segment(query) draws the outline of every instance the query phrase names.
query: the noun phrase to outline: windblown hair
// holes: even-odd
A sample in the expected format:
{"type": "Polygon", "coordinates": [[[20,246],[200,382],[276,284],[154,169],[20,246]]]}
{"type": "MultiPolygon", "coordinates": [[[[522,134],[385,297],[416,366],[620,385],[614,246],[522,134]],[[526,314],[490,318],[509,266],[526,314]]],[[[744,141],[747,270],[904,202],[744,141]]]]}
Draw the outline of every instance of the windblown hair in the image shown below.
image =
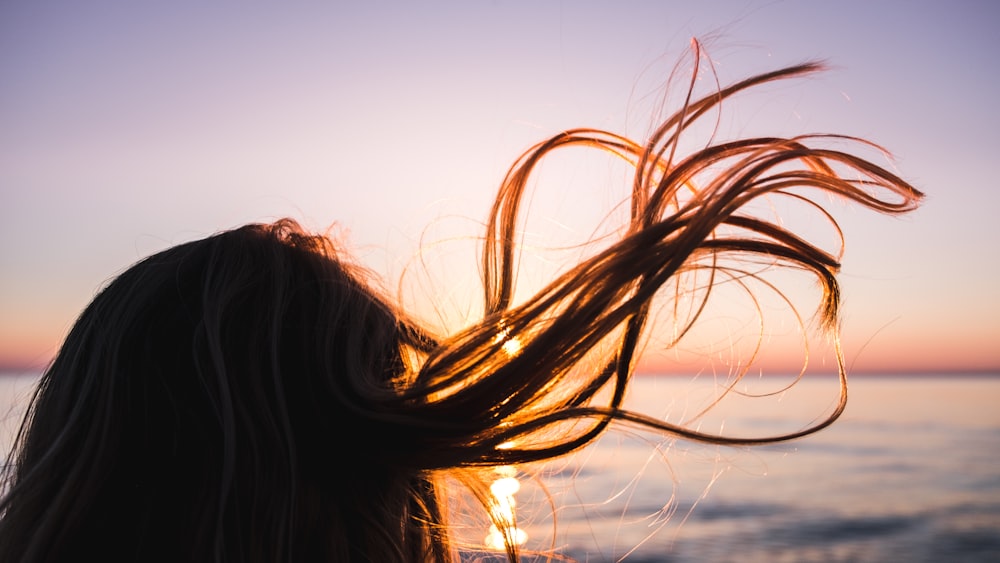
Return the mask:
{"type": "MultiPolygon", "coordinates": [[[[622,409],[622,402],[655,297],[679,275],[694,270],[730,276],[721,259],[762,260],[814,273],[824,292],[819,314],[827,329],[835,332],[839,303],[836,257],[774,222],[742,212],[754,199],[778,195],[804,200],[803,189],[836,196],[887,214],[913,210],[922,195],[892,172],[850,153],[826,147],[831,137],[752,138],[710,145],[683,157],[677,154],[682,131],[730,96],[760,84],[817,71],[819,64],[804,64],[753,77],[686,104],[640,145],[618,135],[590,129],[569,130],[531,148],[509,169],[489,218],[483,253],[485,310],[480,321],[454,335],[433,335],[375,291],[366,273],[351,264],[327,238],[304,233],[293,221],[247,226],[168,249],[137,263],[107,286],[83,312],[39,384],[6,469],[7,490],[0,506],[0,561],[37,563],[75,560],[194,561],[456,561],[445,517],[441,476],[472,469],[553,459],[593,442],[613,421],[625,421],[692,439],[718,443],[753,443],[793,439],[827,425],[841,413],[844,403],[826,420],[801,432],[764,438],[735,438],[704,434],[622,409]],[[513,302],[516,236],[523,194],[537,163],[555,150],[574,145],[615,153],[635,166],[629,227],[621,238],[566,272],[524,302],[513,302]],[[611,351],[596,368],[583,360],[611,341],[611,351]],[[511,338],[521,345],[516,354],[504,352],[511,338]]],[[[515,561],[518,549],[508,537],[508,556],[515,561]]],[[[838,144],[867,142],[837,136],[838,144]]]]}

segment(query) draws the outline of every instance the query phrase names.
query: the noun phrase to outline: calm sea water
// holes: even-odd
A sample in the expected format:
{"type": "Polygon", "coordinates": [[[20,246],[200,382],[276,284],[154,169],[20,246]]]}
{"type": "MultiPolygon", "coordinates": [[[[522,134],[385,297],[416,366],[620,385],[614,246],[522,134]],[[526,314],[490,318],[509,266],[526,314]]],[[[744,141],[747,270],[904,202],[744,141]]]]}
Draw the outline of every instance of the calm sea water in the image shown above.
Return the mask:
{"type": "MultiPolygon", "coordinates": [[[[853,377],[848,410],[831,428],[793,443],[749,448],[707,446],[628,429],[616,429],[591,448],[543,468],[521,474],[522,488],[516,495],[519,522],[528,534],[527,548],[555,551],[584,562],[805,561],[1000,561],[1000,377],[853,377]]],[[[802,381],[790,390],[769,397],[749,399],[734,396],[690,423],[706,431],[722,431],[731,435],[771,435],[800,427],[828,411],[837,393],[834,379],[820,378],[802,381]]],[[[715,381],[672,377],[638,377],[628,400],[631,407],[677,422],[690,420],[714,397],[715,381]]],[[[6,449],[33,378],[0,378],[0,410],[4,415],[0,445],[6,449]]],[[[783,383],[770,377],[738,388],[753,393],[778,391],[783,383]]],[[[473,543],[487,533],[473,528],[462,533],[473,543]]]]}

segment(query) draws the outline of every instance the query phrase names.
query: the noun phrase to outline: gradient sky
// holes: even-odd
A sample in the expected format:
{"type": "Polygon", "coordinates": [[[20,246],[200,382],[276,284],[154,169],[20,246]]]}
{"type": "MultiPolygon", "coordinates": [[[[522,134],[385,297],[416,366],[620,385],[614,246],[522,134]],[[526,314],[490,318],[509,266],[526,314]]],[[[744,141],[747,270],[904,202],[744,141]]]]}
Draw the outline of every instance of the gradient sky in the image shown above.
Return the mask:
{"type": "MultiPolygon", "coordinates": [[[[857,210],[846,212],[844,343],[854,370],[1000,369],[999,224],[995,164],[1000,127],[997,23],[1000,10],[993,2],[848,1],[844,2],[554,2],[332,3],[208,6],[192,2],[13,2],[0,4],[0,365],[9,368],[47,362],[78,313],[103,283],[144,255],[242,223],[290,216],[319,231],[334,223],[358,259],[385,277],[389,290],[412,254],[437,236],[474,236],[507,166],[530,144],[567,128],[590,125],[640,137],[652,123],[651,103],[693,37],[702,38],[723,82],[812,58],[829,60],[831,71],[736,101],[724,132],[836,132],[868,137],[893,151],[897,171],[930,196],[921,211],[899,219],[857,210]]],[[[475,281],[474,256],[469,253],[462,272],[445,259],[428,261],[429,268],[448,266],[430,277],[475,281]]],[[[625,193],[622,186],[604,187],[589,210],[568,209],[580,217],[610,206],[625,193]]],[[[458,289],[436,297],[449,306],[464,299],[458,289]]],[[[562,204],[585,199],[579,192],[562,191],[562,204]]]]}

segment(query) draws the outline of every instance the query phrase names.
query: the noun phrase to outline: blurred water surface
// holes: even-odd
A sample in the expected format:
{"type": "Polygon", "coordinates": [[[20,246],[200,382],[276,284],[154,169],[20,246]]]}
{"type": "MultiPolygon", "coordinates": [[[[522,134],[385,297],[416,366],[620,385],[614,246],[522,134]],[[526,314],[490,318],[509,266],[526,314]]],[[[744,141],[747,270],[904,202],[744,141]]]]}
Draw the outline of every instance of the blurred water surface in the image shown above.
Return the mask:
{"type": "MultiPolygon", "coordinates": [[[[752,447],[715,447],[628,430],[613,431],[597,444],[567,461],[544,479],[557,510],[554,543],[550,516],[540,509],[528,531],[535,540],[560,547],[562,552],[585,562],[812,561],[1000,561],[1000,378],[945,376],[856,376],[851,379],[848,410],[832,427],[790,443],[752,447]]],[[[774,435],[799,428],[831,411],[838,395],[836,378],[807,378],[785,392],[762,398],[731,397],[691,424],[705,431],[744,436],[774,435]]],[[[639,377],[631,391],[628,406],[678,423],[698,412],[719,385],[675,377],[639,377]]],[[[782,389],[787,382],[766,378],[748,383],[745,390],[758,394],[782,389]]]]}
{"type": "MultiPolygon", "coordinates": [[[[807,438],[783,444],[747,448],[709,446],[619,427],[592,446],[568,458],[522,473],[522,489],[517,495],[519,524],[529,533],[528,548],[569,556],[583,562],[808,561],[1000,561],[1000,377],[941,376],[853,376],[847,413],[831,427],[807,438]]],[[[786,391],[762,398],[729,397],[700,417],[695,416],[716,396],[720,382],[696,378],[643,376],[635,380],[627,406],[672,422],[685,422],[704,431],[740,435],[768,436],[797,429],[830,412],[837,395],[836,380],[824,377],[805,379],[786,391]]],[[[0,377],[0,448],[8,449],[34,382],[34,376],[0,377]]],[[[755,394],[779,391],[788,383],[773,377],[741,383],[735,390],[755,394]]],[[[459,532],[472,543],[487,532],[473,528],[459,532]]],[[[469,560],[495,558],[469,554],[469,560]]]]}

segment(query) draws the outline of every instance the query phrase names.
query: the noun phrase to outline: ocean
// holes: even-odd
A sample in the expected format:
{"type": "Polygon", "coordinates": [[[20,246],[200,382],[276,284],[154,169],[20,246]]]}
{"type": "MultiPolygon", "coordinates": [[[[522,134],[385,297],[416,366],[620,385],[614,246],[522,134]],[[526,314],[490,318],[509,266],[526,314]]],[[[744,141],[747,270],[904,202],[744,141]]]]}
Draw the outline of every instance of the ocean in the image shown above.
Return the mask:
{"type": "MultiPolygon", "coordinates": [[[[514,494],[518,525],[526,533],[525,560],[535,551],[554,553],[587,563],[849,561],[1000,561],[1000,376],[853,376],[848,407],[841,419],[821,432],[787,444],[719,448],[619,426],[589,448],[541,468],[518,468],[521,489],[514,494]]],[[[700,417],[694,416],[711,401],[719,382],[706,378],[640,376],[635,379],[627,404],[637,410],[726,435],[772,435],[798,428],[828,413],[838,393],[834,377],[810,377],[783,391],[784,381],[767,377],[737,386],[737,390],[751,393],[774,392],[770,397],[750,398],[734,395],[700,417]]],[[[34,378],[0,377],[1,446],[7,449],[34,378]]],[[[469,527],[458,534],[474,545],[489,532],[469,527]]]]}

